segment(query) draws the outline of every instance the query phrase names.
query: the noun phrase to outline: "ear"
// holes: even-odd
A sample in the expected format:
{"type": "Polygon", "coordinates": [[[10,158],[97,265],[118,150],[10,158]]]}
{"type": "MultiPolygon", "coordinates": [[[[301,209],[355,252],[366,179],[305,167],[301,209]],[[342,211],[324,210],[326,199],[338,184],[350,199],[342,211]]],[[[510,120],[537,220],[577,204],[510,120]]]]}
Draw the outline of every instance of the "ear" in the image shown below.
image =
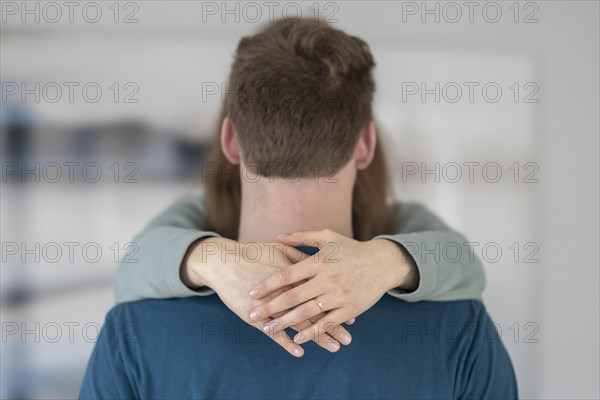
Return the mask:
{"type": "Polygon", "coordinates": [[[355,165],[357,170],[363,170],[367,168],[373,159],[377,141],[375,125],[373,121],[370,121],[361,131],[359,139],[355,149],[355,165]]]}
{"type": "Polygon", "coordinates": [[[221,131],[220,142],[222,151],[228,161],[235,165],[240,164],[241,160],[241,153],[239,144],[233,123],[228,117],[225,117],[222,124],[221,131]]]}

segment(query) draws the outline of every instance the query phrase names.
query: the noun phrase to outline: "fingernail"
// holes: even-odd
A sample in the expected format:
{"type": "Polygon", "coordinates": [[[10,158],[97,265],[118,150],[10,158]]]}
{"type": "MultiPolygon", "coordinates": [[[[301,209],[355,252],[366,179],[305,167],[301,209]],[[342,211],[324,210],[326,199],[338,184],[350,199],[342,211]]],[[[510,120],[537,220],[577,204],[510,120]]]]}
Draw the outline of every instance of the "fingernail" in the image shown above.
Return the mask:
{"type": "Polygon", "coordinates": [[[332,340],[327,344],[330,350],[334,351],[338,351],[340,347],[340,344],[336,341],[332,340]]]}
{"type": "Polygon", "coordinates": [[[259,292],[257,289],[254,289],[250,291],[249,294],[250,297],[254,297],[253,298],[258,296],[259,292]]]}
{"type": "Polygon", "coordinates": [[[299,333],[294,337],[294,341],[297,343],[304,339],[304,335],[302,333],[299,333]]]}
{"type": "Polygon", "coordinates": [[[297,357],[301,357],[303,353],[302,349],[299,347],[295,347],[293,351],[293,354],[297,357]]]}
{"type": "Polygon", "coordinates": [[[340,339],[344,345],[346,345],[350,344],[351,340],[350,336],[349,335],[345,333],[341,333],[340,335],[340,339]]]}
{"type": "Polygon", "coordinates": [[[251,320],[255,321],[259,319],[260,319],[261,313],[259,310],[256,310],[251,312],[250,317],[251,320]]]}
{"type": "Polygon", "coordinates": [[[264,324],[262,329],[265,333],[270,334],[274,332],[275,332],[276,329],[278,324],[277,322],[272,321],[264,324]]]}

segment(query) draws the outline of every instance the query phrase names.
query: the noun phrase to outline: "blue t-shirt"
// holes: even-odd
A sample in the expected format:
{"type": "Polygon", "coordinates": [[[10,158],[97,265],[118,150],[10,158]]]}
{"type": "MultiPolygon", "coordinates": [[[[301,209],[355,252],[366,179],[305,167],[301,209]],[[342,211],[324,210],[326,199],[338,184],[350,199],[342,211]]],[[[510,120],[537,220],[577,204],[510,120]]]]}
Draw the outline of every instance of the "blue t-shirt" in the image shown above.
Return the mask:
{"type": "Polygon", "coordinates": [[[510,359],[482,303],[475,301],[409,303],[386,295],[349,328],[354,341],[336,353],[330,353],[311,342],[304,345],[305,353],[302,358],[294,358],[261,332],[245,323],[226,307],[217,296],[161,300],[147,300],[121,304],[110,311],[89,363],[80,392],[80,398],[133,398],[174,399],[209,398],[227,399],[250,398],[261,399],[306,398],[471,399],[500,399],[517,397],[517,386],[510,359]]]}

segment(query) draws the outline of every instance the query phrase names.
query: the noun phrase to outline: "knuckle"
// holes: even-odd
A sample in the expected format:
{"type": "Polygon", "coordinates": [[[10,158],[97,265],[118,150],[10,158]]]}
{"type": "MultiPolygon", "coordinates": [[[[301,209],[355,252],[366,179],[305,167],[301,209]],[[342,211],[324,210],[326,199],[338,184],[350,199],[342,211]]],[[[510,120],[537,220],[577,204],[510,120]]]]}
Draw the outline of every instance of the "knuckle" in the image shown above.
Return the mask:
{"type": "Polygon", "coordinates": [[[291,271],[284,269],[279,272],[279,279],[282,283],[286,284],[291,281],[291,276],[292,278],[291,271]]]}
{"type": "Polygon", "coordinates": [[[342,333],[342,329],[340,325],[335,324],[331,323],[329,326],[328,333],[335,337],[337,337],[342,333]]]}
{"type": "Polygon", "coordinates": [[[292,290],[290,290],[283,294],[284,298],[283,299],[285,304],[289,306],[290,306],[294,305],[297,299],[297,294],[292,290]]]}
{"type": "Polygon", "coordinates": [[[335,333],[335,331],[337,324],[330,320],[325,320],[320,326],[321,333],[329,332],[330,333],[335,333]]]}

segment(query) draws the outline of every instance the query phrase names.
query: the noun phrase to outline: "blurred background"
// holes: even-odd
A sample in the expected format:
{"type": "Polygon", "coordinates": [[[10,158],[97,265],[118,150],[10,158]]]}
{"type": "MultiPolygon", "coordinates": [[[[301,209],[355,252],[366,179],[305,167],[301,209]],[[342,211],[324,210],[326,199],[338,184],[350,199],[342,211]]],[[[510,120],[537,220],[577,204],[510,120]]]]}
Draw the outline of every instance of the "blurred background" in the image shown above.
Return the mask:
{"type": "Polygon", "coordinates": [[[202,190],[202,169],[226,87],[225,82],[237,42],[271,18],[317,17],[367,41],[376,59],[377,97],[375,107],[398,199],[421,201],[474,243],[473,252],[484,261],[488,278],[484,299],[512,358],[522,398],[599,399],[599,208],[598,187],[599,115],[599,5],[598,1],[401,2],[381,1],[313,2],[214,2],[168,1],[28,2],[2,1],[0,53],[1,108],[1,225],[2,259],[0,288],[2,305],[1,398],[74,398],[105,314],[114,304],[114,278],[118,260],[126,255],[135,259],[136,245],[130,241],[152,217],[182,194],[202,190]]]}

